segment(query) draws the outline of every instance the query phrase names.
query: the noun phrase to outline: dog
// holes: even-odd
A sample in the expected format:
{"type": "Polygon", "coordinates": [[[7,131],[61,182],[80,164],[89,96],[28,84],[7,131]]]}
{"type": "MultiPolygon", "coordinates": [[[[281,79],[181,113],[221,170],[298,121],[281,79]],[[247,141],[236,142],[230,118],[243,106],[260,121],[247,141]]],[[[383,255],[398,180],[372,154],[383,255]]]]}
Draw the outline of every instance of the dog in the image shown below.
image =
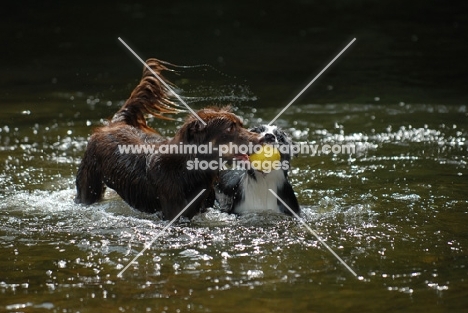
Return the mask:
{"type": "Polygon", "coordinates": [[[289,163],[291,159],[290,149],[281,149],[281,146],[287,146],[291,147],[293,143],[290,137],[282,130],[276,126],[262,125],[249,129],[249,131],[259,134],[261,143],[278,146],[281,157],[281,164],[287,164],[287,168],[273,169],[268,173],[257,170],[253,168],[221,171],[219,181],[215,188],[215,195],[217,204],[222,211],[230,213],[241,214],[253,212],[270,212],[283,213],[288,215],[292,215],[289,209],[268,190],[271,189],[284,201],[291,210],[298,214],[300,213],[300,207],[296,196],[291,185],[288,180],[288,175],[289,163]]]}
{"type": "MultiPolygon", "coordinates": [[[[135,209],[149,213],[162,212],[162,219],[174,219],[203,189],[207,190],[184,211],[183,216],[190,218],[214,204],[214,184],[218,178],[219,169],[187,169],[187,163],[194,160],[216,161],[220,153],[215,151],[218,146],[230,143],[237,145],[258,144],[260,135],[245,129],[239,117],[232,113],[229,107],[210,107],[199,110],[196,114],[207,124],[205,125],[194,115],[188,116],[183,124],[176,132],[173,138],[165,138],[147,124],[144,116],[150,114],[158,118],[169,119],[165,114],[174,114],[182,111],[178,105],[171,101],[171,90],[162,83],[145,66],[142,79],[123,106],[106,125],[95,130],[89,139],[88,144],[76,176],[76,184],[77,194],[74,202],[89,205],[96,202],[102,198],[106,186],[116,191],[125,202],[135,209]],[[151,152],[141,153],[121,153],[120,147],[127,145],[149,145],[157,149],[165,145],[198,145],[210,144],[213,148],[211,154],[194,151],[188,154],[151,152]]],[[[145,62],[162,79],[166,81],[161,72],[169,69],[158,59],[150,59],[145,62]]],[[[221,155],[222,160],[245,159],[249,157],[244,154],[233,155],[228,152],[221,155]]]]}

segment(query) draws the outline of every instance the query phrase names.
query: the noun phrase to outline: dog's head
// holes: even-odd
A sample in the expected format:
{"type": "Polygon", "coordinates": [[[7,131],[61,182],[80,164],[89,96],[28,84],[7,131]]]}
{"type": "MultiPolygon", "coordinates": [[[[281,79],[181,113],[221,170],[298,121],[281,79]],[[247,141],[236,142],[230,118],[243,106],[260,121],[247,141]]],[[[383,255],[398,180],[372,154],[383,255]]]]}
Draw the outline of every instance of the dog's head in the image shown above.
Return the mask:
{"type": "MultiPolygon", "coordinates": [[[[242,146],[249,146],[249,143],[255,145],[260,143],[260,137],[258,133],[250,131],[244,128],[241,119],[232,112],[230,107],[209,107],[198,111],[197,114],[206,124],[202,123],[197,117],[192,115],[188,117],[186,121],[176,134],[176,138],[183,142],[198,145],[211,143],[212,147],[216,148],[215,154],[219,156],[219,147],[223,145],[242,146]]],[[[229,149],[229,151],[221,155],[223,159],[230,160],[234,158],[243,159],[249,158],[245,153],[240,153],[233,149],[229,149]]]]}
{"type": "Polygon", "coordinates": [[[264,144],[269,144],[275,146],[290,146],[286,149],[279,149],[281,156],[281,161],[290,161],[291,157],[290,151],[291,146],[294,144],[292,140],[289,135],[280,128],[274,125],[259,125],[249,129],[250,132],[256,133],[260,135],[259,143],[264,144]]]}

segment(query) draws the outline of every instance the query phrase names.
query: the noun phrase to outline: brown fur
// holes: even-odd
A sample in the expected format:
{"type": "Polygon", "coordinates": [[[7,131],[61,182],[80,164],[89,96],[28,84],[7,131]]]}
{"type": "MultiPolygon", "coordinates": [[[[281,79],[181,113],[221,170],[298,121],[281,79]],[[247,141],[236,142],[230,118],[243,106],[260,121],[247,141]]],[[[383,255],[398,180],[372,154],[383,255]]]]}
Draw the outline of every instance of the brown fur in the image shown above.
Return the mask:
{"type": "MultiPolygon", "coordinates": [[[[193,115],[188,116],[185,122],[172,139],[162,137],[146,124],[145,114],[151,114],[160,118],[168,118],[161,114],[181,112],[180,108],[170,101],[169,92],[145,67],[141,81],[124,105],[114,116],[108,125],[97,129],[90,138],[76,177],[77,194],[76,203],[91,204],[101,199],[106,185],[114,190],[129,204],[136,209],[150,213],[162,211],[164,219],[172,219],[203,189],[208,189],[184,212],[184,216],[191,217],[213,203],[213,186],[218,177],[218,171],[188,170],[186,166],[188,160],[218,160],[217,151],[211,155],[201,154],[120,154],[118,145],[138,145],[149,144],[157,146],[164,144],[207,144],[211,142],[214,147],[231,142],[238,145],[259,142],[258,134],[250,132],[244,128],[239,118],[231,112],[229,108],[206,108],[196,112],[207,125],[206,126],[193,115]]],[[[150,59],[146,62],[160,76],[165,67],[155,59],[150,59]]],[[[223,159],[232,159],[235,155],[222,155],[223,159]]]]}

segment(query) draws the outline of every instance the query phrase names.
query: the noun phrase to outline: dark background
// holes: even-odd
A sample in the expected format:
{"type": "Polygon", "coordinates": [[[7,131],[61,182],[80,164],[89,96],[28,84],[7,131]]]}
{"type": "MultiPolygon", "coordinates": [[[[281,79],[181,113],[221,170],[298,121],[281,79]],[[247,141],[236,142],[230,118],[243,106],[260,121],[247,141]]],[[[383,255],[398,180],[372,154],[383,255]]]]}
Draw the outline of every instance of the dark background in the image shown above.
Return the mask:
{"type": "Polygon", "coordinates": [[[271,105],[281,107],[291,99],[353,38],[358,39],[298,102],[303,103],[419,103],[466,104],[467,61],[468,49],[467,39],[468,7],[467,2],[447,1],[356,0],[352,1],[338,0],[325,1],[297,0],[280,2],[262,1],[194,1],[182,0],[141,2],[121,1],[37,2],[19,1],[2,9],[1,25],[0,94],[3,102],[11,103],[18,101],[53,98],[59,93],[81,93],[107,99],[125,98],[140,76],[142,66],[123,46],[116,38],[121,37],[144,58],[155,57],[177,64],[210,64],[226,75],[219,74],[219,78],[232,84],[245,84],[258,99],[256,105],[271,105]]]}

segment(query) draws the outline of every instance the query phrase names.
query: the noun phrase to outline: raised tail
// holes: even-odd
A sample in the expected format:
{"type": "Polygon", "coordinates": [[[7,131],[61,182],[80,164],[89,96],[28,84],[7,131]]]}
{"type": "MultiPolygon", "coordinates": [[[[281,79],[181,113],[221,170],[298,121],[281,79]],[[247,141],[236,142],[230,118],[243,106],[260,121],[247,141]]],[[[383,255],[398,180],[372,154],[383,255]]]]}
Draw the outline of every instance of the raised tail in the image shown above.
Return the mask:
{"type": "MultiPolygon", "coordinates": [[[[172,119],[162,114],[172,114],[185,111],[180,106],[172,101],[172,92],[145,66],[143,70],[142,78],[138,86],[134,89],[129,98],[122,107],[113,117],[111,122],[121,122],[148,131],[154,132],[154,130],[147,125],[145,115],[149,114],[161,119],[172,119]]],[[[167,85],[171,84],[161,74],[161,72],[169,69],[156,59],[152,58],[145,61],[148,65],[167,85]]]]}

